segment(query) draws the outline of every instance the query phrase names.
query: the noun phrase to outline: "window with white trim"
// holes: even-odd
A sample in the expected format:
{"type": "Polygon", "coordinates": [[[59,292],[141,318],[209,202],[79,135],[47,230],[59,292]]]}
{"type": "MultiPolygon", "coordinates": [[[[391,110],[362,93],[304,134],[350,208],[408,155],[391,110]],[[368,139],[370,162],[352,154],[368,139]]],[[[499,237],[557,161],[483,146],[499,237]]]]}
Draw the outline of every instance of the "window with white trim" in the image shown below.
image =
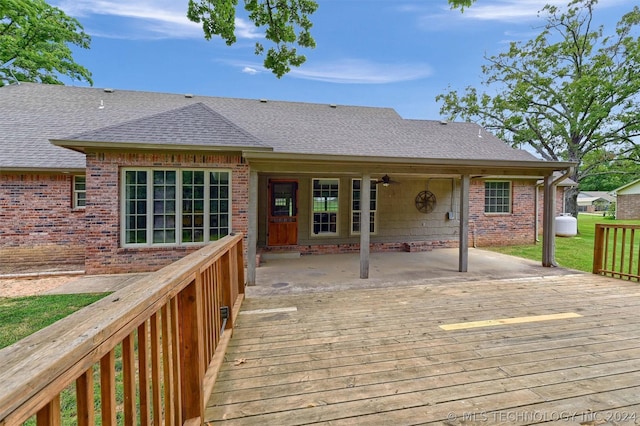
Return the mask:
{"type": "Polygon", "coordinates": [[[231,193],[230,172],[217,170],[163,169],[123,169],[122,202],[122,241],[125,246],[138,245],[179,245],[212,241],[222,238],[231,232],[231,193]]]}
{"type": "Polygon", "coordinates": [[[86,204],[86,176],[82,175],[74,175],[73,178],[73,209],[85,208],[86,204]]]}
{"type": "MultiPolygon", "coordinates": [[[[361,205],[362,179],[352,179],[352,193],[351,216],[351,233],[355,235],[360,234],[362,224],[361,221],[361,205]]],[[[369,229],[371,234],[375,234],[376,230],[377,204],[377,185],[375,181],[370,181],[370,198],[369,229]]]]}
{"type": "Polygon", "coordinates": [[[485,181],[485,213],[511,213],[511,182],[507,181],[485,181]]]}
{"type": "Polygon", "coordinates": [[[336,235],[338,231],[339,195],[339,179],[314,179],[312,183],[312,233],[315,235],[336,235]]]}

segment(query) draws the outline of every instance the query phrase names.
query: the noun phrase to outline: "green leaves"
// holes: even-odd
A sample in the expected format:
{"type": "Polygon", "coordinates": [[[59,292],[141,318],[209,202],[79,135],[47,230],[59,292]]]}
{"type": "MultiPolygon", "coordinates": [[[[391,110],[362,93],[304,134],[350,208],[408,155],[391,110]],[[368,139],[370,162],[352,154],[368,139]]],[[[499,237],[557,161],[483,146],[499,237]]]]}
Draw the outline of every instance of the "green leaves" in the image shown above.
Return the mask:
{"type": "Polygon", "coordinates": [[[0,4],[0,85],[5,81],[11,81],[14,77],[21,81],[40,82],[54,84],[63,84],[59,79],[60,74],[65,75],[75,80],[83,80],[92,84],[91,73],[85,68],[74,61],[69,44],[84,48],[89,48],[90,38],[77,20],[68,16],[60,9],[49,5],[42,0],[3,0],[0,4]],[[10,66],[5,64],[13,60],[10,66]]]}
{"type": "Polygon", "coordinates": [[[640,24],[640,11],[638,7],[621,17],[615,31],[605,36],[605,28],[592,26],[596,0],[572,0],[564,10],[556,6],[545,6],[546,25],[539,35],[524,43],[512,43],[508,51],[486,58],[487,62],[482,69],[484,76],[483,85],[491,95],[469,87],[463,94],[452,92],[439,95],[435,100],[442,102],[441,113],[449,117],[478,122],[515,146],[532,149],[543,159],[578,162],[579,168],[573,179],[579,181],[599,169],[592,163],[605,154],[614,156],[609,163],[614,167],[638,149],[637,145],[640,134],[640,38],[637,31],[640,24]],[[597,151],[600,156],[591,155],[597,151]]]}
{"type": "MultiPolygon", "coordinates": [[[[245,0],[244,8],[249,13],[248,17],[257,27],[265,29],[265,38],[274,44],[267,49],[264,66],[272,71],[279,78],[290,71],[292,66],[298,67],[306,61],[306,57],[298,53],[296,46],[306,48],[315,48],[315,41],[310,32],[312,25],[310,17],[317,9],[317,3],[312,0],[245,0]]],[[[229,46],[236,42],[235,27],[237,0],[190,0],[187,16],[190,20],[202,24],[205,38],[210,39],[214,36],[220,36],[229,46]]],[[[266,47],[260,42],[255,43],[255,54],[263,55],[266,47]]]]}
{"type": "Polygon", "coordinates": [[[469,7],[476,1],[474,0],[448,0],[448,1],[452,8],[458,8],[462,11],[464,11],[464,8],[469,7]]]}

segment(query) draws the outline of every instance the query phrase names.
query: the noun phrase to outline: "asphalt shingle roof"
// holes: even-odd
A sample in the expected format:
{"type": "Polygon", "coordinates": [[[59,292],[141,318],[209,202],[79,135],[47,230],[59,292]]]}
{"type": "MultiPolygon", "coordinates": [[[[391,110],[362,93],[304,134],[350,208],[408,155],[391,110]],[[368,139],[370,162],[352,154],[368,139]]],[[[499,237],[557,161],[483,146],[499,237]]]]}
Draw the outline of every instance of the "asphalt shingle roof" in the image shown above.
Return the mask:
{"type": "Polygon", "coordinates": [[[436,120],[405,120],[391,108],[383,108],[196,96],[149,92],[127,91],[28,83],[0,87],[0,168],[53,169],[84,168],[84,154],[52,145],[49,140],[76,140],[102,142],[126,142],[142,144],[168,144],[268,148],[278,153],[326,154],[404,158],[525,161],[536,161],[535,157],[525,151],[513,149],[477,125],[470,123],[442,123],[436,120]]]}
{"type": "Polygon", "coordinates": [[[255,148],[268,148],[252,135],[237,126],[202,103],[198,102],[194,104],[130,121],[67,137],[66,140],[127,143],[140,143],[161,144],[214,147],[255,148]]]}

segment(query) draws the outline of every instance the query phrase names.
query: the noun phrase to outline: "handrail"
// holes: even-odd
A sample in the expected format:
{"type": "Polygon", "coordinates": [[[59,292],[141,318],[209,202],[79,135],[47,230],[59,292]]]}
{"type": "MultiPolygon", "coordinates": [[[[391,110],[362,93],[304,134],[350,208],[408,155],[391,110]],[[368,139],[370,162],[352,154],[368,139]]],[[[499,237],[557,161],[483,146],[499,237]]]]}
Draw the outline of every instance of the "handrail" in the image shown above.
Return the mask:
{"type": "Polygon", "coordinates": [[[244,265],[241,233],[223,238],[155,272],[141,278],[130,285],[0,351],[0,426],[21,424],[36,414],[37,425],[61,425],[61,394],[75,385],[75,405],[78,425],[92,425],[99,414],[103,425],[202,424],[205,404],[210,395],[244,297],[244,265]],[[221,312],[228,312],[228,321],[224,322],[221,312]]]}
{"type": "Polygon", "coordinates": [[[593,265],[592,273],[618,278],[630,280],[640,281],[640,252],[639,247],[640,239],[636,239],[636,231],[640,230],[640,225],[618,224],[595,224],[595,231],[593,265]]]}

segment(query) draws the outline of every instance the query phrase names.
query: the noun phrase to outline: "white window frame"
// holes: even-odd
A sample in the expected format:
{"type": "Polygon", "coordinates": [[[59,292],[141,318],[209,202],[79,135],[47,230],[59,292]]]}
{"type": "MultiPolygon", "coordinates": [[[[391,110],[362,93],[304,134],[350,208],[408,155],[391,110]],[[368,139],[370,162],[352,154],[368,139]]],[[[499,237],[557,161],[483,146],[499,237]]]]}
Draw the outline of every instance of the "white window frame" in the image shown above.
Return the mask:
{"type": "MultiPolygon", "coordinates": [[[[356,201],[360,202],[361,202],[362,180],[361,178],[353,178],[351,182],[351,203],[350,226],[350,231],[351,235],[360,235],[360,230],[355,230],[354,227],[355,223],[354,218],[356,215],[360,218],[359,221],[360,226],[362,226],[361,214],[361,210],[355,208],[356,201]],[[354,182],[360,182],[360,188],[356,190],[354,187],[354,182]],[[356,192],[360,193],[357,200],[356,199],[356,192]]],[[[378,199],[377,201],[378,186],[376,182],[372,180],[370,183],[370,215],[369,226],[371,236],[377,234],[377,211],[378,199]],[[371,224],[373,224],[373,230],[371,230],[371,224]],[[373,208],[371,208],[371,204],[373,204],[373,208]]]]}
{"type": "MultiPolygon", "coordinates": [[[[122,247],[166,247],[200,245],[214,241],[218,238],[212,239],[210,222],[213,214],[220,214],[223,219],[226,214],[228,235],[233,232],[232,227],[233,222],[232,211],[232,171],[227,169],[170,168],[158,167],[127,167],[121,169],[120,201],[121,199],[120,218],[121,222],[120,233],[122,247]],[[175,207],[173,227],[175,231],[175,241],[154,243],[154,230],[163,230],[159,227],[154,228],[154,215],[159,216],[165,214],[154,214],[154,201],[167,202],[165,198],[154,200],[154,185],[153,178],[154,172],[172,172],[176,173],[175,192],[175,207]],[[204,172],[203,218],[203,234],[202,241],[183,241],[183,231],[187,228],[182,220],[189,216],[182,210],[187,206],[183,205],[183,193],[185,186],[183,179],[183,172],[204,172]],[[144,201],[146,208],[144,214],[139,215],[144,219],[144,225],[141,229],[145,236],[145,241],[140,243],[132,242],[127,242],[127,226],[129,217],[127,213],[127,182],[126,177],[128,172],[141,172],[146,173],[146,183],[140,186],[144,187],[145,195],[144,201]],[[228,180],[227,187],[227,198],[215,198],[218,202],[227,201],[227,211],[212,212],[211,203],[212,184],[210,178],[212,173],[227,173],[228,180]]],[[[172,229],[170,225],[164,229],[172,229]]],[[[225,235],[219,234],[218,239],[225,235]]]]}
{"type": "Polygon", "coordinates": [[[484,213],[490,215],[503,215],[512,213],[513,186],[511,181],[501,180],[493,180],[489,181],[485,181],[484,184],[485,191],[484,196],[484,213]],[[487,192],[492,190],[495,191],[508,191],[508,199],[506,203],[502,202],[498,203],[497,200],[504,200],[505,196],[488,194],[487,192]],[[491,188],[487,186],[493,184],[506,184],[507,188],[497,188],[499,187],[491,188]],[[500,209],[506,205],[507,211],[502,210],[500,209]],[[491,201],[497,201],[494,203],[491,201]]]}
{"type": "Polygon", "coordinates": [[[73,209],[85,209],[86,205],[86,175],[74,175],[72,181],[72,187],[73,199],[72,203],[73,209]],[[82,185],[82,189],[78,188],[79,184],[78,179],[83,179],[82,185]]]}
{"type": "MultiPolygon", "coordinates": [[[[310,224],[311,228],[310,233],[312,237],[318,237],[335,236],[339,235],[340,215],[340,178],[312,178],[311,183],[311,191],[310,224]],[[335,183],[336,187],[335,191],[336,195],[335,206],[335,210],[328,209],[324,210],[316,210],[317,201],[316,198],[334,198],[332,197],[315,197],[316,193],[315,186],[315,181],[331,181],[335,183]],[[325,214],[329,216],[335,215],[335,231],[328,231],[316,230],[316,214],[325,214]]],[[[331,221],[327,221],[327,226],[331,227],[331,221]]],[[[322,222],[317,227],[323,227],[322,222]]],[[[327,204],[326,199],[324,204],[327,204]]]]}

